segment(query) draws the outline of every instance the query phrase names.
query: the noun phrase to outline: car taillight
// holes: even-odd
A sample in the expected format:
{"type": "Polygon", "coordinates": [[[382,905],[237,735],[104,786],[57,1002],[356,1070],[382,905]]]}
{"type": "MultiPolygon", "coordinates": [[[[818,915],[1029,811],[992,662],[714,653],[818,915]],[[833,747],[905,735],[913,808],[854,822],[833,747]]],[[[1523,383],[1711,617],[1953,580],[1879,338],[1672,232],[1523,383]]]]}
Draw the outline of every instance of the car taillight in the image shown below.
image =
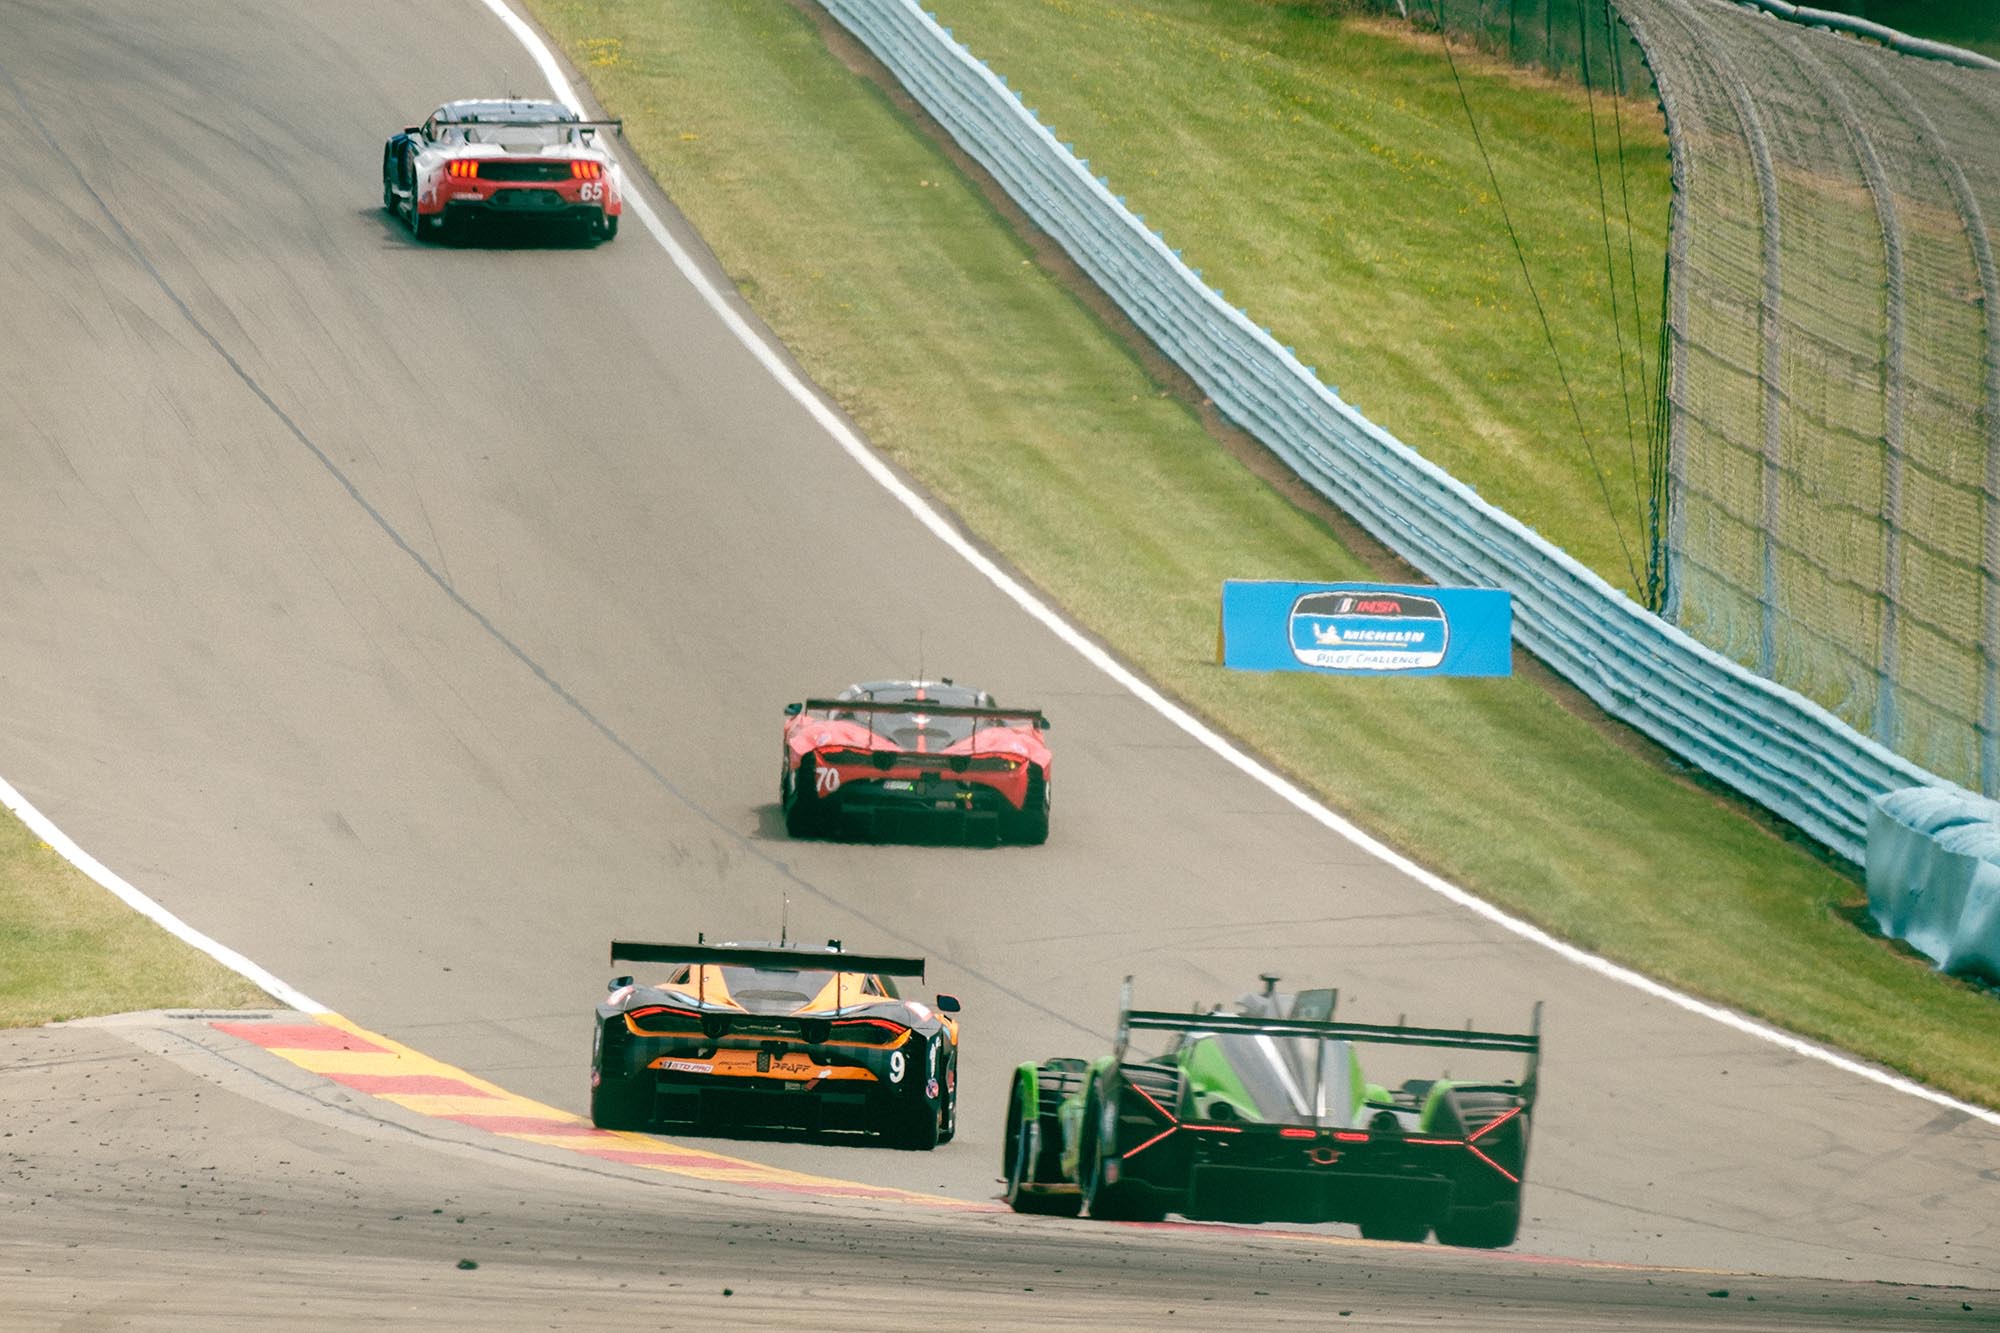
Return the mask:
{"type": "Polygon", "coordinates": [[[602,165],[593,161],[579,160],[573,160],[571,164],[573,177],[577,179],[592,180],[599,179],[602,174],[602,165]]]}
{"type": "Polygon", "coordinates": [[[463,160],[455,160],[448,163],[447,174],[452,177],[461,178],[477,178],[479,165],[477,161],[463,160]]]}
{"type": "Polygon", "coordinates": [[[1026,761],[1017,758],[1000,756],[976,756],[970,762],[970,768],[975,771],[1013,771],[1021,767],[1026,761]]]}

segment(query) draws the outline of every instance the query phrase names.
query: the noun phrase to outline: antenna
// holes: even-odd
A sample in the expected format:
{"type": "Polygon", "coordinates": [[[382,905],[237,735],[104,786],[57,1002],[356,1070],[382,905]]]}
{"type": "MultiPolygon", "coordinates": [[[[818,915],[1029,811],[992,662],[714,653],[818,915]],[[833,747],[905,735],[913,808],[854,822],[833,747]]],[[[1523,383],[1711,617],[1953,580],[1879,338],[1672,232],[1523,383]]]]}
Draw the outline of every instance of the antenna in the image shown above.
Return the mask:
{"type": "Polygon", "coordinates": [[[919,646],[917,679],[919,683],[923,682],[926,678],[924,674],[924,630],[921,623],[918,628],[919,632],[919,646]]]}
{"type": "Polygon", "coordinates": [[[789,897],[788,892],[782,894],[780,947],[784,947],[788,942],[788,919],[789,897]]]}

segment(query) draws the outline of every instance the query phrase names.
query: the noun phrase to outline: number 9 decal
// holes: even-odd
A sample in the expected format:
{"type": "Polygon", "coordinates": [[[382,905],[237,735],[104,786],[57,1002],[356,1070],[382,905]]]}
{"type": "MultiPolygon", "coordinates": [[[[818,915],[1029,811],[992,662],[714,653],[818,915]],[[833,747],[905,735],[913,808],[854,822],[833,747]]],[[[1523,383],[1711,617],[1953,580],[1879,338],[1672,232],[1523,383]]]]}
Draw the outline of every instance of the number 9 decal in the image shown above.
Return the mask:
{"type": "Polygon", "coordinates": [[[902,1051],[898,1050],[891,1053],[889,1066],[890,1082],[895,1083],[901,1082],[906,1072],[906,1060],[902,1051]]]}

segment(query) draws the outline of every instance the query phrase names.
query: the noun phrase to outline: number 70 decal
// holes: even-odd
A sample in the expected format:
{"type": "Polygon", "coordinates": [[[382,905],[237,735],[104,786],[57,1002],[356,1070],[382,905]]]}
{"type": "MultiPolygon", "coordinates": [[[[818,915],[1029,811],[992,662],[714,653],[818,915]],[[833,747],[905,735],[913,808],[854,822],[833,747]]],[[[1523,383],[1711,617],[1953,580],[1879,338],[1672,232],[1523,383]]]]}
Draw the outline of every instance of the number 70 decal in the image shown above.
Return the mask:
{"type": "Polygon", "coordinates": [[[816,788],[819,794],[825,795],[837,791],[841,782],[839,770],[831,767],[818,767],[816,771],[816,788]]]}

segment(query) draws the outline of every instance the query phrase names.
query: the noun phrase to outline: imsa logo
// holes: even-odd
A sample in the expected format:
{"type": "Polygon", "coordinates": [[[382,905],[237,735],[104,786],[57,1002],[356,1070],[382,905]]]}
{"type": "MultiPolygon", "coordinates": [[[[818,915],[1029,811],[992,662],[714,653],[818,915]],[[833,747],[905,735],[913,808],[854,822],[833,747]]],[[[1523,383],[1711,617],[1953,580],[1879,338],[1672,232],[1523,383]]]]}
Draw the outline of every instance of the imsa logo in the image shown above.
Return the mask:
{"type": "Polygon", "coordinates": [[[1310,592],[1295,600],[1289,616],[1290,645],[1295,658],[1304,665],[1322,669],[1382,671],[1430,670],[1443,664],[1449,639],[1448,620],[1438,600],[1400,590],[1365,589],[1310,592]]]}

